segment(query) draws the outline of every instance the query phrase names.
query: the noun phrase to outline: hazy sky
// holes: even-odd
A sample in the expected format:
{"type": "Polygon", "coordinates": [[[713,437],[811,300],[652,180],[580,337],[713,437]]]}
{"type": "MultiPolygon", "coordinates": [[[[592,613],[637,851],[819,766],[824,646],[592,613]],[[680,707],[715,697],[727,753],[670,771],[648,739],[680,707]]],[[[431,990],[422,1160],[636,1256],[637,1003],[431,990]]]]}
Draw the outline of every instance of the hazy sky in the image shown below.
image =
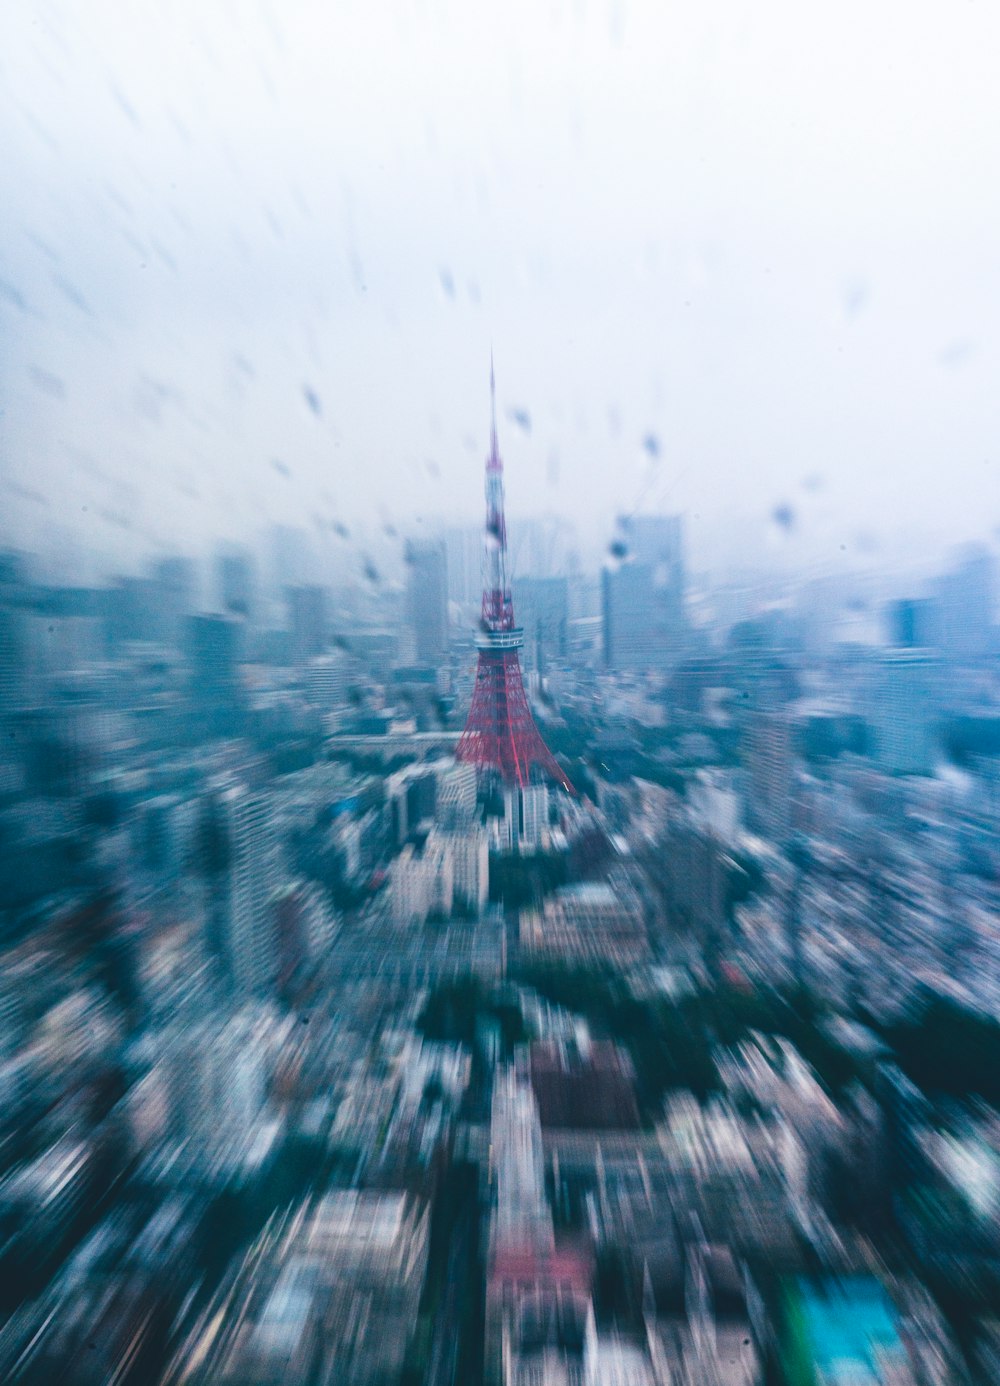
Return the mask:
{"type": "Polygon", "coordinates": [[[1000,82],[1000,10],[988,3],[739,3],[509,0],[315,0],[13,1],[0,8],[0,331],[0,510],[5,535],[34,544],[72,531],[112,549],[198,545],[213,533],[238,537],[266,523],[387,522],[411,532],[435,516],[479,517],[493,343],[511,511],[565,516],[598,543],[622,511],[685,509],[694,562],[783,555],[818,573],[858,555],[936,554],[958,539],[996,537],[1000,492],[1000,82]]]}

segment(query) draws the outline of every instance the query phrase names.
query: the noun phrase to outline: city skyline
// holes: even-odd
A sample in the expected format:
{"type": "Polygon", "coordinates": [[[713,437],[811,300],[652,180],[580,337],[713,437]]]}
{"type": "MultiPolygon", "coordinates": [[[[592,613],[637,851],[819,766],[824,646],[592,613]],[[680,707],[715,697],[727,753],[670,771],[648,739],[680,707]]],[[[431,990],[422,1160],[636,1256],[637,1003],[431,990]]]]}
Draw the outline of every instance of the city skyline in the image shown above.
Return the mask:
{"type": "Polygon", "coordinates": [[[0,9],[0,199],[0,770],[0,1380],[19,1386],[978,1386],[1000,1382],[1000,513],[996,491],[1000,11],[883,5],[617,0],[183,0],[144,8],[110,0],[27,0],[0,9]]]}

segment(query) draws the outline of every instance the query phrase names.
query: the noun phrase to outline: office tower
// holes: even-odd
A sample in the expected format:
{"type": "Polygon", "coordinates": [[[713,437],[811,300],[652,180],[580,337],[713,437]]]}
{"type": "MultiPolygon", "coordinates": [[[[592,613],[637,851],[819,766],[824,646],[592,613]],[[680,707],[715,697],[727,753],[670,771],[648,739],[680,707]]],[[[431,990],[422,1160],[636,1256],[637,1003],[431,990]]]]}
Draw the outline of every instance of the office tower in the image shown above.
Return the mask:
{"type": "Polygon", "coordinates": [[[989,653],[995,640],[994,608],[995,592],[995,567],[993,557],[987,550],[970,546],[960,564],[951,572],[939,578],[936,584],[936,603],[938,610],[938,629],[935,644],[953,658],[971,660],[980,659],[989,653]]]}
{"type": "Polygon", "coordinates": [[[157,560],[153,567],[152,580],[160,616],[161,638],[175,648],[179,648],[182,637],[184,620],[193,610],[195,603],[195,569],[191,559],[178,555],[170,555],[157,560]]]}
{"type": "Polygon", "coordinates": [[[684,645],[684,579],[681,516],[648,516],[622,520],[615,566],[606,568],[602,576],[602,592],[605,662],[608,668],[621,671],[642,671],[668,668],[677,662],[684,645]]]}
{"type": "Polygon", "coordinates": [[[278,524],[270,526],[267,534],[269,558],[269,586],[271,595],[279,600],[287,587],[309,584],[316,576],[314,550],[310,536],[304,529],[278,524]]]}
{"type": "Polygon", "coordinates": [[[868,696],[874,758],[880,767],[890,774],[930,774],[933,767],[937,705],[938,661],[929,650],[913,648],[909,649],[889,649],[880,653],[870,678],[868,696]]]}
{"type": "Polygon", "coordinates": [[[446,550],[443,542],[423,543],[409,542],[406,547],[405,554],[408,567],[407,596],[407,618],[413,633],[415,656],[417,664],[437,666],[446,656],[448,644],[448,595],[446,550]]]}
{"type": "Polygon", "coordinates": [[[453,896],[455,902],[473,916],[480,917],[489,899],[489,844],[485,831],[478,825],[471,825],[466,831],[440,831],[436,827],[431,835],[432,840],[441,844],[450,857],[452,865],[453,896]]]}
{"type": "Polygon", "coordinates": [[[189,668],[191,702],[199,715],[205,719],[206,728],[217,735],[232,734],[238,726],[244,709],[245,699],[238,672],[242,640],[241,622],[226,617],[214,615],[195,615],[186,620],[186,652],[189,668]]]}
{"type": "Polygon", "coordinates": [[[788,716],[780,707],[757,709],[750,714],[747,732],[747,819],[754,829],[773,841],[783,841],[791,830],[793,819],[794,762],[791,724],[788,716]]]}
{"type": "Polygon", "coordinates": [[[286,598],[291,636],[292,660],[297,667],[323,654],[327,641],[327,591],[319,586],[307,585],[291,587],[286,590],[286,598]]]}
{"type": "Polygon", "coordinates": [[[463,607],[479,604],[482,589],[483,537],[481,529],[473,527],[448,528],[444,533],[449,600],[463,607]]]}
{"type": "Polygon", "coordinates": [[[273,901],[280,882],[280,855],[272,808],[265,796],[251,791],[244,785],[232,785],[221,793],[218,800],[219,820],[228,855],[224,875],[222,899],[221,936],[216,941],[221,947],[224,972],[232,991],[239,997],[270,997],[277,983],[280,953],[278,927],[273,901]]]}
{"type": "Polygon", "coordinates": [[[568,653],[568,584],[565,578],[545,577],[541,578],[522,578],[515,583],[518,610],[524,632],[525,664],[530,668],[543,672],[550,662],[564,660],[568,653]]]}
{"type": "Polygon", "coordinates": [[[451,853],[445,841],[432,833],[419,852],[411,842],[392,862],[389,869],[389,895],[392,905],[394,919],[399,923],[423,923],[430,914],[445,918],[451,915],[453,903],[453,863],[451,853]]]}
{"type": "Polygon", "coordinates": [[[257,589],[255,565],[252,556],[244,551],[235,550],[220,552],[216,557],[217,596],[224,613],[253,622],[257,614],[257,589]]]}
{"type": "Polygon", "coordinates": [[[938,604],[932,600],[907,598],[892,602],[887,609],[889,644],[897,648],[924,648],[934,644],[936,637],[936,628],[939,617],[938,604]]]}
{"type": "Polygon", "coordinates": [[[120,656],[124,645],[136,642],[156,642],[164,639],[165,633],[159,586],[154,579],[134,577],[120,577],[105,593],[106,637],[108,652],[113,658],[120,656]]]}
{"type": "Polygon", "coordinates": [[[547,784],[537,784],[524,786],[510,786],[505,789],[505,809],[506,843],[509,850],[529,853],[543,849],[548,843],[548,818],[549,798],[547,784]]]}
{"type": "Polygon", "coordinates": [[[565,570],[567,550],[575,535],[572,526],[566,521],[553,515],[520,519],[514,524],[509,539],[512,571],[518,575],[546,578],[565,570]]]}
{"type": "Polygon", "coordinates": [[[341,655],[334,655],[308,661],[304,673],[305,698],[316,707],[326,710],[342,706],[346,702],[349,682],[348,661],[341,655]]]}
{"type": "Polygon", "coordinates": [[[437,785],[435,816],[440,825],[447,826],[468,821],[475,814],[477,798],[476,771],[474,766],[466,763],[446,763],[436,771],[437,785]]]}
{"type": "Polygon", "coordinates": [[[516,627],[506,565],[506,527],[504,507],[503,472],[496,427],[495,383],[491,364],[491,447],[486,462],[486,573],[480,631],[477,637],[478,659],[477,672],[468,719],[455,756],[499,777],[506,786],[527,786],[534,766],[571,791],[571,784],[545,744],[534,722],[524,690],[519,658],[524,633],[516,627]]]}

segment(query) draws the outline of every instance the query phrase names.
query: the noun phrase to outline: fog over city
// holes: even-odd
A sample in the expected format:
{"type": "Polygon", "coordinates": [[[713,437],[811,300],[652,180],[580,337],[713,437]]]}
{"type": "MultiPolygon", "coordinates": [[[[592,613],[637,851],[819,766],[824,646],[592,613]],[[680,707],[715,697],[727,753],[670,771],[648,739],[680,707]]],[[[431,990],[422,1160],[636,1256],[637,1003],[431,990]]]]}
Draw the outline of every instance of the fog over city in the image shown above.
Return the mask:
{"type": "Polygon", "coordinates": [[[1000,1379],[1000,262],[1000,8],[975,0],[960,5],[624,0],[0,0],[0,1311],[0,1383],[15,1386],[996,1386],[1000,1379]]]}
{"type": "Polygon", "coordinates": [[[841,5],[821,11],[795,4],[543,3],[121,4],[119,0],[8,4],[0,18],[0,107],[5,131],[0,248],[2,538],[72,565],[136,564],[148,554],[249,538],[270,522],[307,528],[318,547],[339,548],[334,521],[386,550],[442,521],[479,522],[492,347],[513,517],[553,515],[573,526],[585,565],[598,566],[620,514],[683,512],[692,569],[773,565],[811,576],[871,565],[939,566],[956,543],[996,541],[1000,166],[995,74],[1000,18],[992,6],[841,5]]]}

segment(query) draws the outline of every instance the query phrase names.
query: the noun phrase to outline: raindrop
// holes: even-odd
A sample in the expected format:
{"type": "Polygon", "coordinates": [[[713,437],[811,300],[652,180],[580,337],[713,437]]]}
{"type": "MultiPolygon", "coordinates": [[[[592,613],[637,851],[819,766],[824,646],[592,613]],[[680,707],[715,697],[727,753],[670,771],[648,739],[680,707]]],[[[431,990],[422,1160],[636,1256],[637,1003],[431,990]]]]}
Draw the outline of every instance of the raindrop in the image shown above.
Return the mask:
{"type": "Polygon", "coordinates": [[[75,285],[61,274],[52,274],[52,281],[67,300],[80,311],[89,316],[94,316],[90,305],[75,285]]]}
{"type": "Polygon", "coordinates": [[[617,538],[609,542],[608,549],[609,555],[618,562],[624,561],[627,557],[629,552],[627,543],[623,539],[617,538]]]}
{"type": "Polygon", "coordinates": [[[869,297],[869,289],[864,280],[856,279],[846,285],[843,295],[843,305],[845,313],[848,317],[857,316],[867,304],[869,297]]]}
{"type": "Polygon", "coordinates": [[[350,532],[347,526],[339,521],[332,521],[332,530],[342,539],[347,540],[350,538],[350,532]]]}
{"type": "Polygon", "coordinates": [[[28,371],[29,377],[34,385],[41,391],[53,399],[62,400],[66,398],[66,389],[64,381],[53,373],[37,366],[30,366],[28,371]]]}
{"type": "Polygon", "coordinates": [[[975,344],[968,339],[959,339],[947,344],[940,352],[938,356],[938,363],[949,368],[955,368],[965,365],[975,354],[975,344]]]}
{"type": "Polygon", "coordinates": [[[287,464],[276,458],[271,460],[271,465],[273,469],[285,478],[289,478],[292,474],[287,464]]]}
{"type": "Polygon", "coordinates": [[[657,460],[660,455],[660,443],[656,434],[652,432],[648,432],[644,437],[642,441],[642,447],[651,459],[657,460]]]}
{"type": "Polygon", "coordinates": [[[772,509],[771,517],[775,524],[787,534],[792,532],[795,526],[796,520],[794,509],[787,503],[780,503],[772,509]]]}
{"type": "Polygon", "coordinates": [[[309,408],[317,417],[321,417],[322,407],[318,395],[312,387],[308,385],[303,385],[303,396],[309,408]]]}
{"type": "Polygon", "coordinates": [[[451,273],[447,268],[443,268],[439,273],[439,280],[443,291],[448,298],[454,300],[455,296],[455,286],[454,279],[451,273]]]}
{"type": "Polygon", "coordinates": [[[15,286],[4,280],[0,280],[0,297],[13,306],[23,311],[28,307],[20,292],[15,286]]]}
{"type": "Polygon", "coordinates": [[[526,433],[530,433],[532,425],[530,412],[526,408],[520,407],[512,408],[508,411],[508,417],[519,427],[526,433]]]}

